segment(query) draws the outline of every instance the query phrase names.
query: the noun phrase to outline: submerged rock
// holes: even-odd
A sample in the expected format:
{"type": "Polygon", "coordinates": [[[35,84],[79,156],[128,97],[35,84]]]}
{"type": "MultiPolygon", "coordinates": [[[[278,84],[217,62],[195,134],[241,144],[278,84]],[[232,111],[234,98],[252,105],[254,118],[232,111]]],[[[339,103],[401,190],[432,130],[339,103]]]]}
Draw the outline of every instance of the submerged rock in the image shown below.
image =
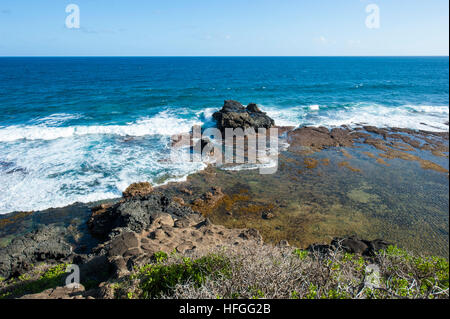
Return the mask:
{"type": "Polygon", "coordinates": [[[206,214],[210,211],[214,209],[222,200],[225,196],[225,195],[220,187],[211,187],[211,190],[202,194],[200,198],[193,199],[191,205],[194,211],[206,214]]]}
{"type": "Polygon", "coordinates": [[[252,103],[245,107],[239,102],[232,100],[226,100],[221,110],[214,113],[213,117],[217,123],[217,127],[224,133],[225,128],[254,128],[255,132],[259,128],[269,128],[275,125],[274,120],[265,113],[260,110],[256,104],[252,103]]]}
{"type": "Polygon", "coordinates": [[[317,149],[321,149],[329,147],[352,147],[355,139],[359,137],[351,134],[351,130],[344,128],[335,128],[330,130],[325,127],[300,127],[288,133],[288,141],[290,144],[290,150],[294,150],[299,147],[309,147],[317,149]]]}

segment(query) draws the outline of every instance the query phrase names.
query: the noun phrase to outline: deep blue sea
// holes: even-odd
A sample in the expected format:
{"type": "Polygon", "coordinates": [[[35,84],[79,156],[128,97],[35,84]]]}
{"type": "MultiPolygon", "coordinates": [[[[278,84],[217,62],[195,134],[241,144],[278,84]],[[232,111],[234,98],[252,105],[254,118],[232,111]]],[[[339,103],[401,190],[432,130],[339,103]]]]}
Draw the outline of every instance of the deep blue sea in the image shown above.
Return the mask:
{"type": "Polygon", "coordinates": [[[225,99],[235,99],[244,104],[255,102],[274,119],[277,125],[321,125],[328,126],[368,124],[379,126],[391,126],[440,131],[448,131],[449,102],[449,57],[196,57],[148,58],[142,57],[100,58],[0,58],[0,213],[22,210],[33,210],[62,206],[78,201],[84,202],[116,197],[132,182],[148,180],[156,184],[181,179],[205,166],[200,163],[175,163],[168,161],[170,135],[188,131],[193,124],[211,125],[211,114],[221,107],[225,99]]]}

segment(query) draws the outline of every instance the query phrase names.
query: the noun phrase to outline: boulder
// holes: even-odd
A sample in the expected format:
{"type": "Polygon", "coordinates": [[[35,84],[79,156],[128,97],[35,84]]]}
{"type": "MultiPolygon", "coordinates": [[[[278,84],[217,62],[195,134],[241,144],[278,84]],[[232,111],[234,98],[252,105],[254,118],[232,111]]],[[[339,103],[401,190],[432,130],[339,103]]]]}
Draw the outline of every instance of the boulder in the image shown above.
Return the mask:
{"type": "Polygon", "coordinates": [[[352,236],[353,237],[345,238],[334,238],[331,243],[332,246],[337,248],[340,247],[346,252],[356,254],[364,254],[369,247],[369,242],[364,240],[362,240],[356,237],[352,236]]]}
{"type": "Polygon", "coordinates": [[[279,247],[290,247],[290,245],[288,241],[286,240],[280,240],[278,244],[276,245],[279,247]]]}
{"type": "Polygon", "coordinates": [[[393,243],[391,243],[381,239],[376,239],[372,241],[361,239],[355,236],[352,236],[344,238],[334,238],[331,244],[334,248],[342,248],[345,252],[357,254],[365,256],[374,256],[379,250],[383,250],[393,243]]]}
{"type": "Polygon", "coordinates": [[[153,191],[153,188],[149,182],[137,182],[139,183],[134,183],[128,186],[126,190],[122,193],[124,198],[136,197],[140,197],[145,196],[149,194],[153,191]]]}
{"type": "Polygon", "coordinates": [[[337,237],[333,239],[330,245],[326,244],[317,244],[319,243],[311,244],[307,249],[311,252],[317,252],[321,254],[328,254],[332,251],[338,250],[342,249],[344,252],[371,257],[375,255],[379,250],[383,250],[393,243],[391,243],[381,239],[376,239],[372,241],[361,239],[355,236],[348,236],[350,237],[337,238],[337,237]]]}
{"type": "Polygon", "coordinates": [[[137,232],[141,231],[151,224],[154,219],[160,217],[162,213],[168,214],[173,218],[178,218],[195,213],[190,207],[181,205],[176,201],[166,196],[159,192],[154,192],[146,196],[131,197],[113,206],[107,208],[106,211],[100,214],[94,212],[88,222],[88,227],[92,235],[102,239],[106,239],[114,229],[119,227],[123,228],[127,228],[132,231],[137,232]]]}
{"type": "Polygon", "coordinates": [[[269,128],[275,125],[274,120],[265,113],[260,110],[256,104],[252,103],[245,107],[239,102],[232,100],[226,100],[221,110],[214,113],[213,117],[217,123],[217,127],[224,133],[225,128],[243,128],[241,129],[251,128],[255,129],[256,132],[258,128],[269,128]]]}
{"type": "Polygon", "coordinates": [[[64,286],[53,288],[48,289],[41,292],[40,293],[24,295],[19,299],[87,299],[84,295],[85,289],[80,283],[79,285],[69,286],[64,286]]]}
{"type": "Polygon", "coordinates": [[[243,239],[246,240],[253,240],[257,243],[259,244],[263,243],[263,239],[259,231],[253,228],[249,228],[242,231],[238,236],[243,239]]]}

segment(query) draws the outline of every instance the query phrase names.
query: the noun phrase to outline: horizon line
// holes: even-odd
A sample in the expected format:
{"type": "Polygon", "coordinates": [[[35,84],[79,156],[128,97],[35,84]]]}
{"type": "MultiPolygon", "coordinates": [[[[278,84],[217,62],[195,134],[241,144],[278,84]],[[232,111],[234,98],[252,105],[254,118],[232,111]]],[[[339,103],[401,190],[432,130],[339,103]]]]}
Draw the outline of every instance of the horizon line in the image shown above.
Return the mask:
{"type": "Polygon", "coordinates": [[[0,58],[61,58],[68,57],[72,58],[77,57],[159,57],[223,57],[449,57],[449,55],[0,55],[0,58]]]}

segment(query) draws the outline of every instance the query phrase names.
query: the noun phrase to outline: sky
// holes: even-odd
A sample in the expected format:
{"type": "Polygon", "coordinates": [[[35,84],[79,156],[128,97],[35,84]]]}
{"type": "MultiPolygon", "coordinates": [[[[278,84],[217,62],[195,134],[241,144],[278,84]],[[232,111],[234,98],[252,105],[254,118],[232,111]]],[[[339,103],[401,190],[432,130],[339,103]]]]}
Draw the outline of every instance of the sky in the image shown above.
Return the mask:
{"type": "Polygon", "coordinates": [[[360,56],[449,55],[449,0],[157,0],[41,0],[37,1],[21,0],[0,0],[0,56],[360,56]],[[70,4],[77,4],[80,14],[80,28],[68,28],[66,24],[66,7],[70,4]],[[379,26],[373,24],[374,11],[366,12],[366,6],[374,4],[378,7],[379,26]],[[369,15],[372,21],[369,28],[366,23],[369,15]]]}

